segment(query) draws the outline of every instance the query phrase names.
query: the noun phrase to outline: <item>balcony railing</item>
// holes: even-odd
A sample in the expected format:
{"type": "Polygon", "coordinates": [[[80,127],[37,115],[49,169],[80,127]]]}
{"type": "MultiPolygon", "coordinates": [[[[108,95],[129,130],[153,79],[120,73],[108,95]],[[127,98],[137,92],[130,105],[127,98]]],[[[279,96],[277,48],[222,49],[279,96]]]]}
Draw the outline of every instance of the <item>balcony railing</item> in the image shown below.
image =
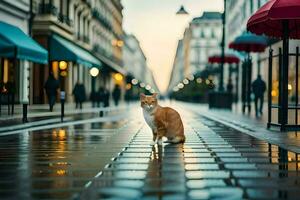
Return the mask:
{"type": "Polygon", "coordinates": [[[70,26],[73,26],[73,20],[72,20],[67,16],[60,13],[58,15],[58,21],[62,23],[65,23],[70,26]]]}
{"type": "Polygon", "coordinates": [[[68,16],[64,15],[63,14],[58,12],[58,8],[56,7],[52,4],[40,4],[39,7],[39,14],[49,14],[57,17],[57,19],[59,22],[67,24],[69,26],[73,26],[73,22],[68,16]]]}
{"type": "Polygon", "coordinates": [[[58,12],[58,8],[56,7],[52,4],[40,4],[39,9],[39,14],[51,14],[57,16],[58,12]]]}

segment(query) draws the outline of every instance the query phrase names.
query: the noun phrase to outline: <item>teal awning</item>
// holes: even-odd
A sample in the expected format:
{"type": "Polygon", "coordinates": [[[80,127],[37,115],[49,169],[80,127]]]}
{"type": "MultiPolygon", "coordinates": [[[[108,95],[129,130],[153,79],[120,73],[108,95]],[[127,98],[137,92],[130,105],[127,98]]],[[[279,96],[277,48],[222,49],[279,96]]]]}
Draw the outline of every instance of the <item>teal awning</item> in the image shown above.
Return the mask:
{"type": "Polygon", "coordinates": [[[0,57],[10,58],[14,58],[24,60],[26,60],[38,63],[42,63],[44,64],[48,62],[48,52],[30,37],[23,32],[22,30],[15,26],[8,24],[4,22],[0,21],[0,57]]]}
{"type": "Polygon", "coordinates": [[[49,53],[50,61],[62,61],[60,60],[66,61],[70,61],[87,66],[88,67],[99,67],[101,66],[101,62],[90,53],[72,42],[61,37],[57,35],[53,35],[50,39],[50,47],[49,53]]]}

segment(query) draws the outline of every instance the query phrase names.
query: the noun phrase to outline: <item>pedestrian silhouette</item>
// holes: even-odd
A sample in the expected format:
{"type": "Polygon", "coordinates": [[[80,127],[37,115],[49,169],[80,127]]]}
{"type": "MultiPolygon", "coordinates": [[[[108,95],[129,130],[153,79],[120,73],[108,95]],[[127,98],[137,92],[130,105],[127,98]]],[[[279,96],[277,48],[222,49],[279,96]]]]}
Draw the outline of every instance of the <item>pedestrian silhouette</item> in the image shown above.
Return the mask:
{"type": "Polygon", "coordinates": [[[121,95],[121,90],[119,85],[116,85],[114,89],[112,95],[113,95],[113,99],[116,107],[117,106],[118,106],[121,95]]]}
{"type": "Polygon", "coordinates": [[[256,80],[252,82],[252,91],[254,95],[255,107],[256,114],[257,118],[258,116],[263,114],[263,109],[264,97],[264,93],[266,90],[266,83],[262,80],[261,75],[258,75],[256,80]],[[258,108],[258,100],[260,104],[258,108]]]}
{"type": "Polygon", "coordinates": [[[54,105],[56,101],[57,91],[57,90],[59,87],[59,81],[55,79],[55,78],[53,74],[54,73],[50,73],[48,78],[44,86],[45,91],[48,98],[50,112],[51,111],[52,113],[54,105]]]}
{"type": "Polygon", "coordinates": [[[85,87],[79,80],[75,85],[74,90],[73,88],[73,93],[75,100],[76,106],[76,110],[79,106],[80,109],[82,109],[82,104],[86,99],[85,87]]]}

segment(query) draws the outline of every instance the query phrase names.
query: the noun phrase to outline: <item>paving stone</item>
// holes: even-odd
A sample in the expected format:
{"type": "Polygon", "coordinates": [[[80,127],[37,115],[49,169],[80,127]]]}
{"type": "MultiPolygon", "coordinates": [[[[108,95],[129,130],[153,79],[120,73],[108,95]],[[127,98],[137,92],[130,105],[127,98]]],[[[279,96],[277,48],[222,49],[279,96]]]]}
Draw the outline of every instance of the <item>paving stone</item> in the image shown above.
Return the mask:
{"type": "Polygon", "coordinates": [[[210,197],[210,195],[209,190],[202,189],[200,190],[192,190],[188,193],[188,197],[191,199],[196,200],[202,200],[209,199],[210,197]]]}
{"type": "Polygon", "coordinates": [[[186,184],[188,188],[193,189],[199,189],[211,187],[224,187],[226,186],[225,182],[221,179],[203,179],[201,180],[188,180],[186,184]]]}
{"type": "Polygon", "coordinates": [[[187,171],[186,173],[186,177],[189,179],[202,179],[206,178],[217,179],[224,179],[229,178],[230,174],[230,172],[228,171],[216,170],[212,171],[206,170],[204,171],[187,171]]]}
{"type": "Polygon", "coordinates": [[[243,169],[247,170],[249,169],[253,170],[257,169],[256,165],[254,164],[246,163],[240,164],[236,164],[237,163],[233,164],[224,164],[225,168],[228,169],[243,169]]]}
{"type": "Polygon", "coordinates": [[[187,171],[192,170],[217,170],[219,169],[219,165],[217,164],[187,164],[186,163],[185,168],[187,171]]]}
{"type": "Polygon", "coordinates": [[[102,188],[98,190],[99,198],[103,199],[104,198],[114,198],[131,199],[138,199],[142,196],[142,192],[138,190],[126,188],[114,187],[110,187],[106,188],[102,188]]]}

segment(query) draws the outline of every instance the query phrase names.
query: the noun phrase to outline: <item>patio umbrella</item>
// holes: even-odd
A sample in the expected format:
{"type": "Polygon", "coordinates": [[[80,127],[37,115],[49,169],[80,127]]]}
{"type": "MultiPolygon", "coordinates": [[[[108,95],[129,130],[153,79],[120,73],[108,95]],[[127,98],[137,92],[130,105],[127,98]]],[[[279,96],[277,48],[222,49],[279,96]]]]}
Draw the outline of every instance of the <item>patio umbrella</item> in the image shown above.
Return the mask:
{"type": "Polygon", "coordinates": [[[287,36],[292,39],[300,39],[300,0],[270,0],[252,15],[249,19],[247,23],[247,28],[250,32],[255,33],[259,35],[264,34],[271,37],[282,38],[284,37],[284,25],[289,30],[287,36]]]}
{"type": "Polygon", "coordinates": [[[264,51],[268,44],[267,42],[267,38],[263,36],[260,36],[247,32],[248,33],[244,33],[236,38],[234,41],[229,44],[229,48],[239,51],[248,52],[246,53],[253,52],[264,52],[264,51]]]}
{"type": "MultiPolygon", "coordinates": [[[[231,64],[236,63],[236,64],[240,62],[240,58],[237,56],[233,54],[229,53],[225,53],[224,62],[225,63],[231,64]]],[[[208,58],[208,62],[211,63],[221,63],[222,59],[222,55],[220,54],[216,54],[214,55],[213,55],[208,58]]]]}
{"type": "Polygon", "coordinates": [[[247,29],[251,32],[260,35],[264,34],[271,37],[281,38],[283,41],[283,51],[282,64],[280,67],[280,80],[281,84],[280,91],[280,104],[279,106],[282,112],[281,126],[285,126],[287,124],[288,106],[288,77],[289,55],[289,38],[294,39],[300,39],[300,0],[270,0],[253,14],[249,19],[247,23],[247,29]]]}
{"type": "Polygon", "coordinates": [[[267,38],[263,36],[259,36],[251,33],[250,32],[246,32],[241,35],[237,37],[234,41],[229,44],[229,48],[239,51],[246,52],[248,56],[245,59],[242,69],[242,108],[243,114],[245,111],[247,106],[248,108],[249,113],[251,109],[251,97],[250,99],[251,91],[252,69],[252,64],[250,56],[250,52],[264,52],[264,51],[268,44],[267,42],[267,38]]]}

